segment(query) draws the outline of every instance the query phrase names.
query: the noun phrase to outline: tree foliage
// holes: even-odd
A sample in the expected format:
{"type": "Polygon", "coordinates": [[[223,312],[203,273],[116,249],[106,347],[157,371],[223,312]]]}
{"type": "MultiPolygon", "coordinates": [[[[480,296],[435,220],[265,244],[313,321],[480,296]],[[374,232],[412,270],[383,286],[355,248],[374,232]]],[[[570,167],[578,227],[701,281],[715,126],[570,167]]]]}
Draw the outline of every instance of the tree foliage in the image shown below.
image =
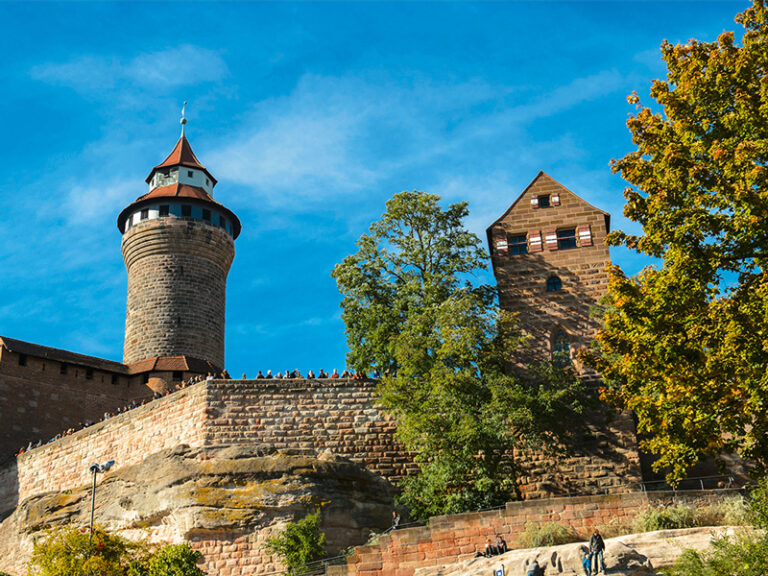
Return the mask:
{"type": "Polygon", "coordinates": [[[306,570],[309,563],[325,557],[325,536],[320,530],[320,511],[313,514],[309,514],[302,519],[294,522],[288,522],[283,530],[275,536],[268,539],[265,548],[272,554],[277,554],[292,573],[299,573],[306,570]]]}
{"type": "Polygon", "coordinates": [[[111,534],[96,526],[91,540],[88,529],[63,526],[51,529],[45,537],[35,543],[29,565],[30,576],[204,576],[204,572],[196,565],[202,554],[191,549],[188,544],[172,545],[157,547],[141,542],[132,542],[120,536],[111,534]]]}
{"type": "Polygon", "coordinates": [[[641,447],[659,456],[655,469],[669,468],[668,481],[677,482],[703,456],[735,452],[756,462],[763,471],[768,463],[768,320],[768,170],[768,12],[764,0],[758,0],[735,20],[746,28],[740,46],[731,32],[722,33],[716,42],[691,41],[684,45],[662,44],[661,51],[668,70],[666,80],[655,80],[650,91],[661,111],[642,106],[636,93],[629,98],[639,109],[627,122],[637,149],[612,164],[627,182],[625,216],[642,225],[642,235],[613,232],[608,241],[660,259],[662,264],[645,268],[636,278],[626,277],[618,267],[612,267],[604,330],[597,335],[595,351],[584,358],[601,371],[608,384],[605,397],[636,412],[639,432],[647,435],[641,447]]]}
{"type": "Polygon", "coordinates": [[[398,436],[414,455],[421,474],[403,479],[401,501],[410,507],[412,516],[418,518],[497,505],[515,497],[515,475],[510,455],[513,447],[552,445],[573,427],[574,419],[581,411],[582,388],[570,369],[542,371],[540,378],[521,381],[508,374],[509,356],[519,339],[509,318],[503,318],[495,305],[495,292],[491,287],[476,283],[476,273],[485,268],[486,255],[478,237],[465,229],[462,221],[468,214],[466,202],[440,208],[438,196],[419,192],[402,192],[387,202],[387,211],[358,242],[358,252],[337,265],[333,273],[343,297],[342,305],[349,349],[348,361],[359,370],[379,369],[384,375],[379,389],[384,406],[394,414],[398,424],[398,436]]]}

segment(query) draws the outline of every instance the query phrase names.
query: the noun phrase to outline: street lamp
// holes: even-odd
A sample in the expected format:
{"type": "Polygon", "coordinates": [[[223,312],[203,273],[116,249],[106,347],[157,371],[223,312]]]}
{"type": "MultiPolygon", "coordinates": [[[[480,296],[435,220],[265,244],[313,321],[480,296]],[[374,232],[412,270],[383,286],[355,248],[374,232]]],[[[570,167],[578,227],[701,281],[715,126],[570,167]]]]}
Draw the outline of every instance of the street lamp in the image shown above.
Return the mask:
{"type": "Polygon", "coordinates": [[[90,526],[89,545],[92,540],[94,519],[95,502],[96,482],[98,472],[104,473],[114,465],[115,461],[114,460],[110,460],[103,464],[93,463],[89,469],[93,475],[92,496],[91,511],[90,526]]]}

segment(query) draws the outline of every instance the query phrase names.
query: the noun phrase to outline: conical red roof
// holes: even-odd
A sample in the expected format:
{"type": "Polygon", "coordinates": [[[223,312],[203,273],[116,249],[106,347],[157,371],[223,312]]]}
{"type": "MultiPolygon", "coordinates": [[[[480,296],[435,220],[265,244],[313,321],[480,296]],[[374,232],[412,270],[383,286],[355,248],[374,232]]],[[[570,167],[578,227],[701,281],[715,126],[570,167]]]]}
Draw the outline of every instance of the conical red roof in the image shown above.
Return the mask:
{"type": "Polygon", "coordinates": [[[185,166],[200,169],[210,178],[214,186],[218,182],[197,159],[186,137],[182,135],[177,142],[173,150],[163,162],[153,168],[146,180],[147,184],[150,182],[154,174],[158,169],[176,166],[185,166]]]}

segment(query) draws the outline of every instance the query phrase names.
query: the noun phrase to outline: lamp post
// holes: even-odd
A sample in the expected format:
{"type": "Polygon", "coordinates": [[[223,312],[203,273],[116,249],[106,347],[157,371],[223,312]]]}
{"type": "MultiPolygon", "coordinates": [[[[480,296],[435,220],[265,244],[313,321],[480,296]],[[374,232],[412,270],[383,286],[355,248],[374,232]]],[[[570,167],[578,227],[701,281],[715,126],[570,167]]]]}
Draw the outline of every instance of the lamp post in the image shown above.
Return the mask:
{"type": "Polygon", "coordinates": [[[114,460],[110,460],[103,464],[93,463],[89,469],[93,473],[92,496],[90,526],[89,545],[92,540],[94,519],[95,503],[96,481],[98,472],[104,473],[114,465],[115,461],[114,460]]]}

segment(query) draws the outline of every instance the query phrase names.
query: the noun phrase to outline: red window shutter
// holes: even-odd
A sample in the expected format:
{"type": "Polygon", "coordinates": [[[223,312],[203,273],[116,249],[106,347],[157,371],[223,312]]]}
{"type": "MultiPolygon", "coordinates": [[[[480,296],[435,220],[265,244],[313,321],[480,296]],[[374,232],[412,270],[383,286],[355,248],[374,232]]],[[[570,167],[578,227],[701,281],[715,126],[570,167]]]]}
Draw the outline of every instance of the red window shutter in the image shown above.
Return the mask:
{"type": "Polygon", "coordinates": [[[552,193],[550,198],[552,206],[559,206],[560,204],[560,199],[559,192],[555,192],[553,193],[552,193]]]}
{"type": "Polygon", "coordinates": [[[535,195],[531,197],[531,207],[534,208],[538,208],[539,206],[538,200],[538,196],[535,195]]]}
{"type": "Polygon", "coordinates": [[[493,234],[493,241],[495,250],[497,255],[502,256],[508,256],[508,245],[507,236],[505,230],[501,229],[494,229],[493,234]]]}
{"type": "Polygon", "coordinates": [[[592,246],[593,243],[590,225],[581,225],[577,227],[577,233],[578,245],[581,247],[588,246],[592,246]]]}
{"type": "Polygon", "coordinates": [[[541,233],[540,231],[529,231],[528,236],[529,252],[541,252],[543,249],[541,233]]]}
{"type": "Polygon", "coordinates": [[[545,231],[545,242],[548,250],[558,250],[558,244],[557,233],[555,229],[545,231]]]}

